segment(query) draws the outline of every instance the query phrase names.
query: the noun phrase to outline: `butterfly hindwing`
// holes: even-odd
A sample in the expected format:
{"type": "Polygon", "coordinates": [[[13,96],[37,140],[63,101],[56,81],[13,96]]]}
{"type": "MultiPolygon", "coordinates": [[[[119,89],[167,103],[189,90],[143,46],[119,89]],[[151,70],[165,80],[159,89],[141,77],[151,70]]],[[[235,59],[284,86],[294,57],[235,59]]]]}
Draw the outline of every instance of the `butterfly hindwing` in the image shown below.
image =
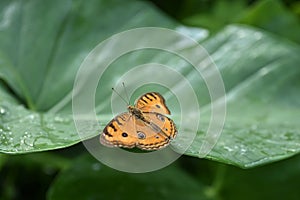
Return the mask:
{"type": "Polygon", "coordinates": [[[155,112],[163,114],[170,114],[170,112],[165,103],[165,100],[159,93],[155,92],[149,92],[139,97],[135,103],[135,107],[139,109],[143,112],[145,111],[150,112],[155,112]]]}
{"type": "Polygon", "coordinates": [[[137,146],[142,149],[149,150],[156,150],[161,148],[169,144],[171,140],[175,137],[177,133],[176,129],[175,124],[171,119],[159,113],[155,113],[151,112],[152,113],[144,113],[144,118],[150,123],[146,123],[139,120],[136,121],[136,128],[137,134],[142,136],[143,138],[138,141],[137,146]]]}

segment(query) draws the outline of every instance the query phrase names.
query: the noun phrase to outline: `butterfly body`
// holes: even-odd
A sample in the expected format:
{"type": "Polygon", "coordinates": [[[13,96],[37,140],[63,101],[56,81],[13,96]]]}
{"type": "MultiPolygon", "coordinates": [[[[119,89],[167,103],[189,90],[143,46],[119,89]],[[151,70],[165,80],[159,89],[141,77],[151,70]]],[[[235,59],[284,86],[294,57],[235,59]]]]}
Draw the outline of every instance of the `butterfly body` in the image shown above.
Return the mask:
{"type": "Polygon", "coordinates": [[[170,114],[169,110],[165,104],[165,100],[160,94],[155,92],[151,92],[143,95],[136,101],[134,106],[128,106],[128,112],[123,113],[118,115],[108,123],[100,137],[100,141],[103,145],[111,147],[123,147],[130,148],[137,147],[143,150],[155,150],[160,149],[168,145],[172,139],[176,136],[177,132],[175,124],[169,117],[165,116],[165,114],[170,114]]]}
{"type": "Polygon", "coordinates": [[[134,116],[138,119],[143,120],[141,121],[147,122],[147,121],[143,115],[140,109],[135,108],[135,107],[130,105],[129,107],[128,105],[128,111],[134,116]]]}

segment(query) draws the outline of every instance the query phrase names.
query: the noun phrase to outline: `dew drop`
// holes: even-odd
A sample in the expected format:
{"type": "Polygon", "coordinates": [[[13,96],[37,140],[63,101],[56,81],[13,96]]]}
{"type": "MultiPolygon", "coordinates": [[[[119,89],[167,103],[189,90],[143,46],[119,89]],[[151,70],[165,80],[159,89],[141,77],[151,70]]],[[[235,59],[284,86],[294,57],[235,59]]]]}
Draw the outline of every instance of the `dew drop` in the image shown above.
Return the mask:
{"type": "Polygon", "coordinates": [[[28,146],[33,147],[34,147],[34,144],[32,143],[27,143],[28,146]]]}
{"type": "Polygon", "coordinates": [[[32,120],[36,117],[32,114],[27,117],[32,120]]]}
{"type": "Polygon", "coordinates": [[[248,151],[244,148],[243,148],[240,150],[242,155],[246,153],[248,151]]]}
{"type": "Polygon", "coordinates": [[[48,145],[51,141],[49,141],[51,140],[45,137],[39,137],[37,138],[36,139],[33,145],[38,146],[48,145]]]}
{"type": "Polygon", "coordinates": [[[227,146],[224,146],[224,150],[225,149],[230,152],[234,151],[235,150],[227,146]]]}
{"type": "Polygon", "coordinates": [[[24,144],[24,140],[23,137],[20,141],[20,144],[23,145],[24,144]]]}
{"type": "Polygon", "coordinates": [[[7,110],[3,107],[1,105],[0,110],[0,115],[4,115],[7,114],[7,110]]]}
{"type": "MultiPolygon", "coordinates": [[[[6,125],[4,128],[7,130],[5,131],[10,131],[11,130],[11,127],[6,125]]],[[[10,132],[10,133],[11,133],[12,132],[10,132]]]]}
{"type": "Polygon", "coordinates": [[[58,123],[62,123],[66,124],[70,123],[71,120],[67,118],[59,117],[61,116],[57,116],[54,118],[54,122],[58,123]]]}

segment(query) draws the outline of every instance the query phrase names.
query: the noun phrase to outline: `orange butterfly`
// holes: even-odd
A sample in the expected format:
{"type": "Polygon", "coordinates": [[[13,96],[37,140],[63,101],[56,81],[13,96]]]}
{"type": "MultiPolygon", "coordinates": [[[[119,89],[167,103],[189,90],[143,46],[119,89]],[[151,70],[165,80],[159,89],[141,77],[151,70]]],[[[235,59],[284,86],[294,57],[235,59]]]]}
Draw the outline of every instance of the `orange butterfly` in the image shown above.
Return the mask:
{"type": "Polygon", "coordinates": [[[123,113],[118,115],[108,123],[100,137],[100,142],[104,145],[110,147],[123,147],[130,148],[137,147],[143,150],[157,150],[162,148],[168,145],[173,138],[175,138],[177,131],[175,124],[171,119],[163,114],[170,114],[169,110],[165,104],[165,100],[159,93],[155,92],[151,92],[143,95],[137,99],[134,106],[128,105],[128,112],[123,113]]]}

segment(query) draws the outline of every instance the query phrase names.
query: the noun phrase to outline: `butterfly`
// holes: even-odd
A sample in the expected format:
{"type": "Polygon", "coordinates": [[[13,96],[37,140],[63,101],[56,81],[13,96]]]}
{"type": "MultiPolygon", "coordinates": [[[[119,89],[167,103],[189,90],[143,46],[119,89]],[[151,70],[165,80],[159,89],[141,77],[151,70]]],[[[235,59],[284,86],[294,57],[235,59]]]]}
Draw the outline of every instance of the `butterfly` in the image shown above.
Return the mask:
{"type": "Polygon", "coordinates": [[[136,147],[143,150],[157,150],[167,146],[177,134],[176,126],[172,119],[166,116],[171,114],[165,103],[165,99],[158,92],[149,92],[139,97],[135,102],[134,106],[130,105],[127,108],[129,112],[119,114],[108,123],[100,136],[100,143],[109,147],[119,147],[132,148],[136,147]]]}

